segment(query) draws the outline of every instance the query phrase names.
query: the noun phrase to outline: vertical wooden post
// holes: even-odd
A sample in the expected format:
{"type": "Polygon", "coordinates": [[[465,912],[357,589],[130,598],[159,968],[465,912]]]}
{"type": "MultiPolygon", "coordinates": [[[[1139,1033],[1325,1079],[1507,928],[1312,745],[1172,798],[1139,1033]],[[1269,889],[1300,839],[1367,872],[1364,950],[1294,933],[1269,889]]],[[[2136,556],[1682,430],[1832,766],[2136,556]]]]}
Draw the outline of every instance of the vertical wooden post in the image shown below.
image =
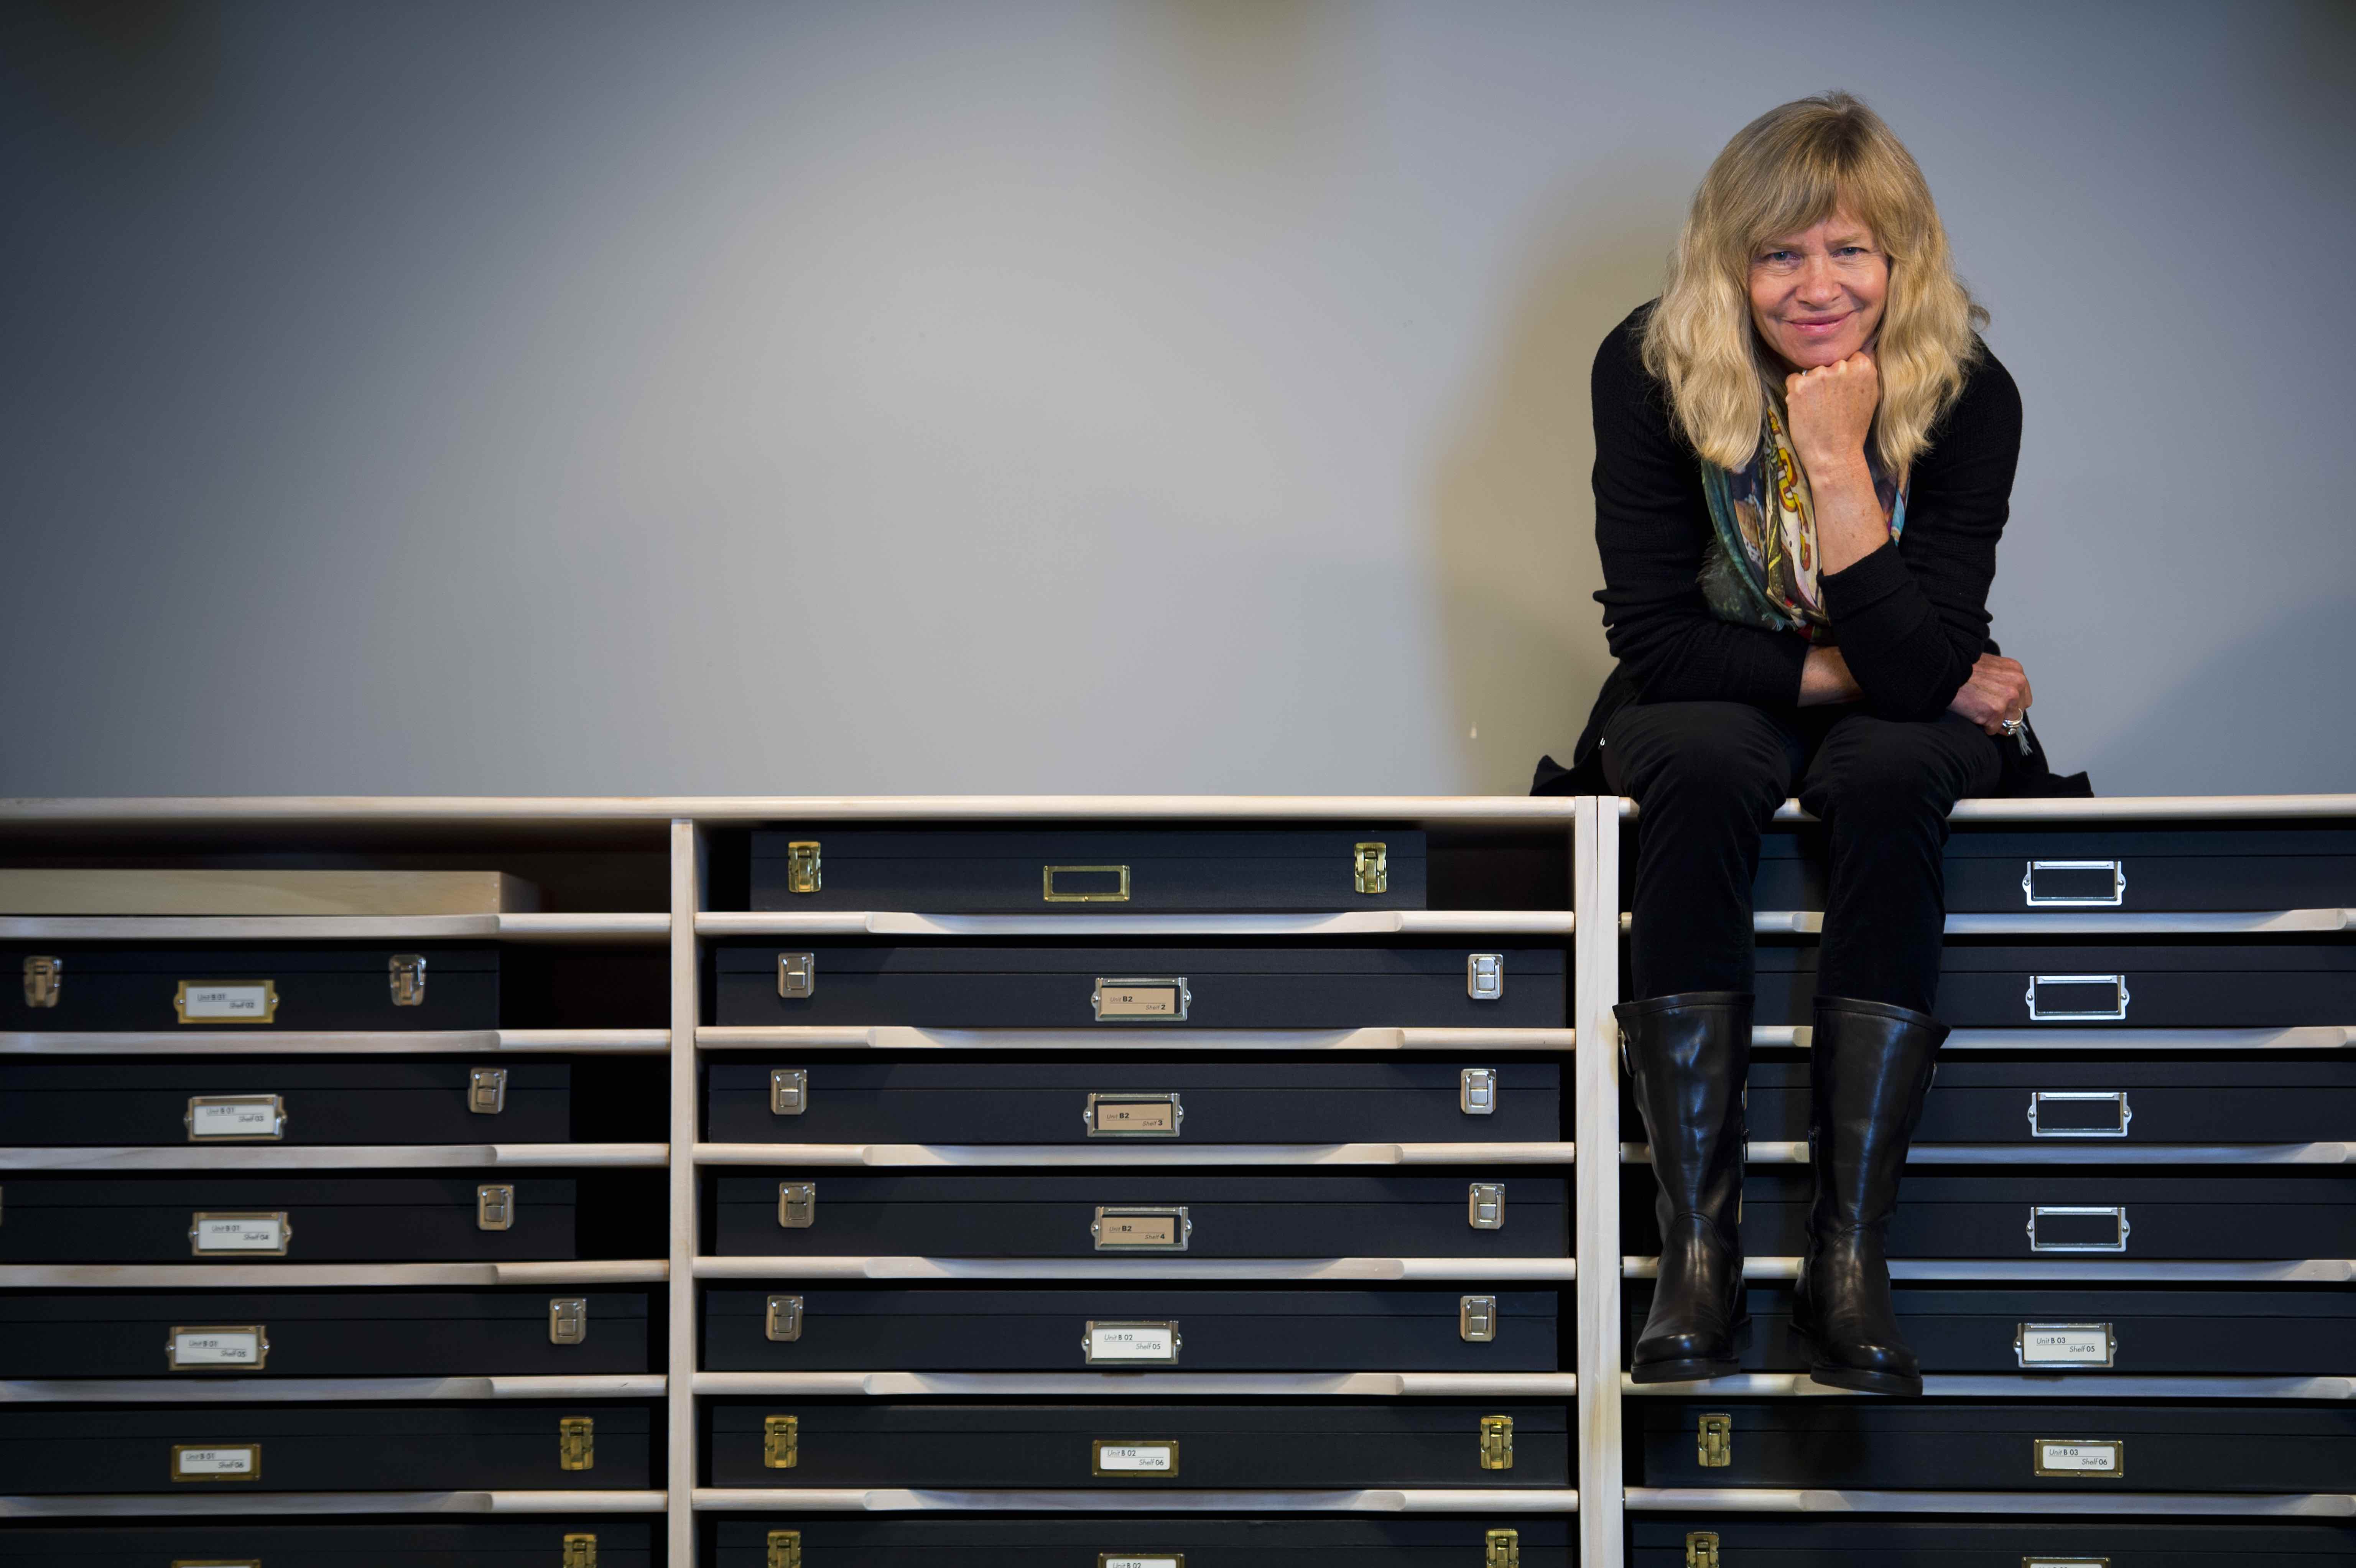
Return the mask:
{"type": "Polygon", "coordinates": [[[1584,1568],[1622,1568],[1624,1560],[1621,1375],[1622,1245],[1620,1231],[1620,1149],[1617,1027],[1612,1009],[1619,995],[1619,811],[1615,798],[1580,797],[1577,802],[1574,827],[1575,1080],[1576,1346],[1580,1562],[1584,1568]]]}
{"type": "Polygon", "coordinates": [[[700,1018],[700,969],[695,918],[704,901],[703,843],[695,822],[676,818],[670,834],[670,964],[669,1175],[669,1260],[666,1411],[668,1568],[695,1568],[695,1522],[692,1503],[696,1477],[697,1442],[694,1391],[697,1342],[693,1263],[699,1246],[697,1174],[694,1159],[698,1112],[696,1030],[700,1018]]]}

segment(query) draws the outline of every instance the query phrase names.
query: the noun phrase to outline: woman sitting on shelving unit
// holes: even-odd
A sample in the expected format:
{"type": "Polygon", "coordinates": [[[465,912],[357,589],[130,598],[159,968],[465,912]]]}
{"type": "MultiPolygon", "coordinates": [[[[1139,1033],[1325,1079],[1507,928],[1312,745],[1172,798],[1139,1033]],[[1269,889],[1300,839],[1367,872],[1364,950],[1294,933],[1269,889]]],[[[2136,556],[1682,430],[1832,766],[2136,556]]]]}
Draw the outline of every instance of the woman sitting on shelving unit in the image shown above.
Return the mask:
{"type": "Polygon", "coordinates": [[[1813,1017],[1811,1147],[1815,1186],[1794,1316],[1817,1381],[1857,1391],[1920,1394],[1920,1367],[1894,1324],[1883,1240],[1944,1027],[1931,1017],[1941,964],[1947,813],[1965,795],[2090,793],[2083,775],[2056,780],[2028,727],[2029,678],[1990,639],[1987,600],[2018,457],[2022,412],[2013,381],[1974,330],[1987,318],[1954,274],[1944,231],[1918,166],[1881,120],[1852,96],[1837,92],[1783,105],[1742,128],[1707,171],[1673,256],[1664,294],[1612,329],[1592,368],[1597,528],[1608,639],[1616,659],[1569,770],[1542,760],[1536,793],[1625,793],[1640,803],[1631,942],[1633,999],[1616,1008],[1630,1076],[1651,1144],[1663,1246],[1656,1294],[1632,1361],[1639,1383],[1733,1374],[1745,1313],[1738,1235],[1753,978],[1751,891],[1764,824],[1790,793],[1824,823],[1831,858],[1813,1017]]]}

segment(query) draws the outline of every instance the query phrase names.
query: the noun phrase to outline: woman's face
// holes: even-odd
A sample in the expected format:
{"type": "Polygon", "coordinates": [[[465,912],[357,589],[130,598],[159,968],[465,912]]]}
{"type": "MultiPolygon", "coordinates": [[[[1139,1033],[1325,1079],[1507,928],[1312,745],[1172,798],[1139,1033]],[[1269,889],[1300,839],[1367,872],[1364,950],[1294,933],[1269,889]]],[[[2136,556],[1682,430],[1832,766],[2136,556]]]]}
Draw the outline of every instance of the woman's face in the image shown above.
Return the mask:
{"type": "Polygon", "coordinates": [[[1764,242],[1751,252],[1748,289],[1754,326],[1763,341],[1794,370],[1804,371],[1834,363],[1867,347],[1879,325],[1888,292],[1889,263],[1869,228],[1844,210],[1840,210],[1808,230],[1764,242]]]}

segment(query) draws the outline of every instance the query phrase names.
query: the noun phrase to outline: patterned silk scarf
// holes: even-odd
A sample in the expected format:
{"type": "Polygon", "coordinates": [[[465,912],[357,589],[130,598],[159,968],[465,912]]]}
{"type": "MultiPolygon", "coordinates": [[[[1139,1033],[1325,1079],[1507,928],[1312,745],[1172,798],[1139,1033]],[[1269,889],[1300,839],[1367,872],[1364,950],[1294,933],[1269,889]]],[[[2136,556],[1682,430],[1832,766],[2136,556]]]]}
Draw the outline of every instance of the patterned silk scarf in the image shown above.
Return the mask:
{"type": "MultiPolygon", "coordinates": [[[[1733,471],[1702,461],[1703,485],[1715,531],[1697,580],[1713,614],[1729,622],[1798,633],[1815,645],[1832,645],[1836,639],[1822,603],[1813,503],[1806,478],[1791,444],[1780,410],[1772,398],[1766,409],[1760,443],[1749,463],[1733,471]]],[[[1905,491],[1888,473],[1870,442],[1866,452],[1874,488],[1893,540],[1901,536],[1905,520],[1905,491]]]]}

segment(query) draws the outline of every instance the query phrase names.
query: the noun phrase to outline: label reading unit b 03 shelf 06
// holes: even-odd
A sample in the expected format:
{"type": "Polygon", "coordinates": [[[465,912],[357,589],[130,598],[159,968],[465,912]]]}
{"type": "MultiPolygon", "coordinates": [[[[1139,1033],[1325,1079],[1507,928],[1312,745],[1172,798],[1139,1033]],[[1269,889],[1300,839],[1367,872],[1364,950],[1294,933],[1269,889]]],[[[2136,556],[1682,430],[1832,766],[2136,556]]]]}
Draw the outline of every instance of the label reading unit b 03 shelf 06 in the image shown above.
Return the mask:
{"type": "Polygon", "coordinates": [[[2118,1440],[2062,1440],[2035,1439],[2033,1445],[2033,1474],[2041,1477],[2082,1477],[2109,1478],[2123,1477],[2125,1471],[2124,1443],[2118,1440]]]}
{"type": "Polygon", "coordinates": [[[259,1212],[198,1212],[193,1214],[189,1234],[192,1255],[287,1255],[291,1243],[291,1227],[286,1211],[259,1212]]]}

